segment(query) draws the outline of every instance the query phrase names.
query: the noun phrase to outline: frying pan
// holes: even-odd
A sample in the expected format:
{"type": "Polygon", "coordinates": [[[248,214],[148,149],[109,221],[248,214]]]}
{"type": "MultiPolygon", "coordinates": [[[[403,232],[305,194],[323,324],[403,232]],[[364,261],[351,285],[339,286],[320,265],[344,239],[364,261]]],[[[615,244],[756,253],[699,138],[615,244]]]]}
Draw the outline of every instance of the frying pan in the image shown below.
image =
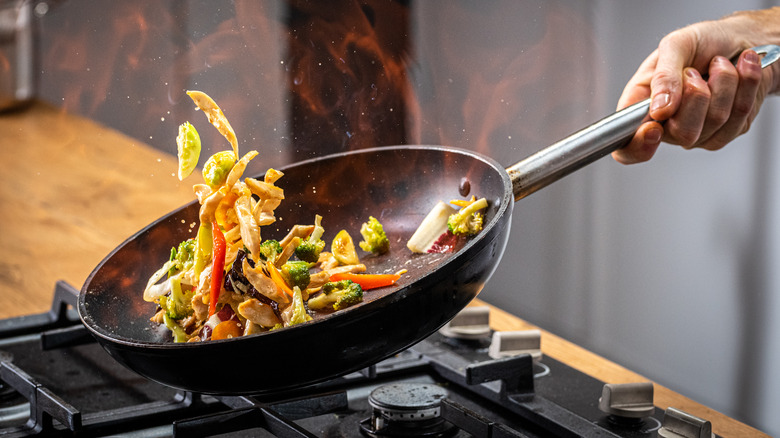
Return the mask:
{"type": "MultiPolygon", "coordinates": [[[[394,146],[347,152],[297,163],[283,168],[284,176],[278,183],[285,191],[285,200],[276,211],[277,224],[263,228],[263,238],[282,238],[294,223],[310,223],[315,214],[321,214],[327,242],[342,228],[355,235],[368,216],[376,216],[383,224],[392,244],[388,255],[361,257],[371,273],[388,273],[408,269],[396,286],[366,292],[362,303],[333,314],[317,316],[309,323],[246,337],[195,343],[173,344],[167,329],[149,321],[156,308],[141,298],[148,278],[167,260],[171,247],[193,236],[200,206],[195,200],[148,225],[112,251],[88,277],[79,295],[78,309],[81,320],[109,355],[135,372],[167,386],[207,394],[252,394],[269,393],[314,384],[363,368],[403,350],[438,330],[476,297],[500,260],[508,239],[513,203],[624,145],[647,116],[650,101],[643,101],[616,113],[505,169],[489,158],[473,152],[442,146],[394,146]],[[489,200],[484,230],[450,254],[413,254],[404,246],[424,217],[437,201],[461,197],[465,178],[472,194],[489,200]]],[[[780,46],[755,48],[763,56],[764,67],[780,57],[780,46]]]]}

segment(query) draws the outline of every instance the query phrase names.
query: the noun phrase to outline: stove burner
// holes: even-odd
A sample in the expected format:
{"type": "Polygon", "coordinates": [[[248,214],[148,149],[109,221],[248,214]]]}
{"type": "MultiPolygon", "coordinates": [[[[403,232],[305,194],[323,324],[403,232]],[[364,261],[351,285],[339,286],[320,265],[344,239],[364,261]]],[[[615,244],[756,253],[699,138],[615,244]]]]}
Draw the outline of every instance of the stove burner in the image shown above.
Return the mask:
{"type": "Polygon", "coordinates": [[[382,386],[372,390],[368,400],[372,408],[372,417],[361,422],[361,432],[371,438],[386,437],[448,437],[457,432],[457,428],[443,419],[441,415],[441,400],[447,397],[447,391],[438,386],[430,384],[408,383],[396,383],[382,386]]]}

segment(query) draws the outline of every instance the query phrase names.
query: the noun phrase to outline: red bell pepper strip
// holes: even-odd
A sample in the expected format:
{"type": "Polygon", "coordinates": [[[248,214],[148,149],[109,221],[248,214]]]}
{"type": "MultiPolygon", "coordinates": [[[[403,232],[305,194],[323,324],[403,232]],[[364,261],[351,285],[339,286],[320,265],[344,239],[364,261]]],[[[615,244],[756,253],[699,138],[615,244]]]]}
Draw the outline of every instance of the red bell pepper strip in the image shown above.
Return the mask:
{"type": "Polygon", "coordinates": [[[400,274],[365,274],[343,273],[338,273],[330,276],[330,281],[334,282],[342,280],[350,280],[360,285],[363,290],[367,290],[382,287],[393,285],[401,276],[400,274]]]}
{"type": "Polygon", "coordinates": [[[215,313],[217,301],[219,297],[224,279],[224,272],[226,248],[226,240],[216,221],[212,221],[212,228],[213,241],[212,256],[213,260],[209,309],[209,318],[215,313]]]}

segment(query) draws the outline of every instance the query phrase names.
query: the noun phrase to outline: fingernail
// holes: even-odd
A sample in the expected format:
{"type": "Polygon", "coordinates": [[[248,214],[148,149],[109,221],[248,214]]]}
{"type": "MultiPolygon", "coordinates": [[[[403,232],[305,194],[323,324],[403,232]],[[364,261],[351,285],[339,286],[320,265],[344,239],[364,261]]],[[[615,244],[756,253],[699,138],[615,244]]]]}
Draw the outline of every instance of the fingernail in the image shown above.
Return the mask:
{"type": "Polygon", "coordinates": [[[662,131],[658,129],[649,129],[645,134],[644,139],[644,143],[653,145],[658,144],[661,140],[662,135],[662,131]]]}
{"type": "Polygon", "coordinates": [[[697,79],[701,77],[699,73],[696,69],[690,68],[689,68],[685,70],[686,77],[687,76],[692,79],[697,79]]]}
{"type": "Polygon", "coordinates": [[[761,62],[757,53],[751,50],[750,51],[746,51],[744,57],[745,61],[754,64],[758,64],[761,62]]]}
{"type": "Polygon", "coordinates": [[[730,65],[731,63],[728,59],[722,56],[716,56],[713,60],[713,62],[718,64],[725,65],[730,65]]]}
{"type": "Polygon", "coordinates": [[[671,100],[669,93],[664,92],[655,95],[652,99],[650,109],[651,112],[661,109],[669,105],[671,100]]]}

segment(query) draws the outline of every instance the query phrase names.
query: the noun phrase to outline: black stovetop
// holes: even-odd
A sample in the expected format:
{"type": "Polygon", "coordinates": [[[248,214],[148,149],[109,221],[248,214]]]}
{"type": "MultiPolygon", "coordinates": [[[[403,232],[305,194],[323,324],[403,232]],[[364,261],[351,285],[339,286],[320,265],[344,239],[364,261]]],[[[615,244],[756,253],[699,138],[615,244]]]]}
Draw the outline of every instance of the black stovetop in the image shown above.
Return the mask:
{"type": "MultiPolygon", "coordinates": [[[[651,416],[627,421],[606,414],[598,408],[603,383],[546,356],[537,363],[527,354],[496,360],[488,356],[489,339],[456,340],[437,333],[405,351],[365,369],[312,387],[268,396],[210,396],[175,390],[148,380],[123,367],[108,356],[81,325],[72,305],[79,291],[64,283],[58,283],[51,312],[0,321],[0,414],[0,436],[99,436],[120,434],[124,436],[191,436],[364,437],[360,430],[370,425],[373,410],[368,397],[375,388],[409,382],[445,390],[437,426],[447,431],[430,429],[431,436],[486,437],[596,436],[613,437],[657,437],[665,414],[657,406],[651,416]]],[[[398,428],[407,436],[426,436],[425,421],[398,428]]],[[[252,365],[225,362],[226,372],[243,370],[252,365]]]]}

